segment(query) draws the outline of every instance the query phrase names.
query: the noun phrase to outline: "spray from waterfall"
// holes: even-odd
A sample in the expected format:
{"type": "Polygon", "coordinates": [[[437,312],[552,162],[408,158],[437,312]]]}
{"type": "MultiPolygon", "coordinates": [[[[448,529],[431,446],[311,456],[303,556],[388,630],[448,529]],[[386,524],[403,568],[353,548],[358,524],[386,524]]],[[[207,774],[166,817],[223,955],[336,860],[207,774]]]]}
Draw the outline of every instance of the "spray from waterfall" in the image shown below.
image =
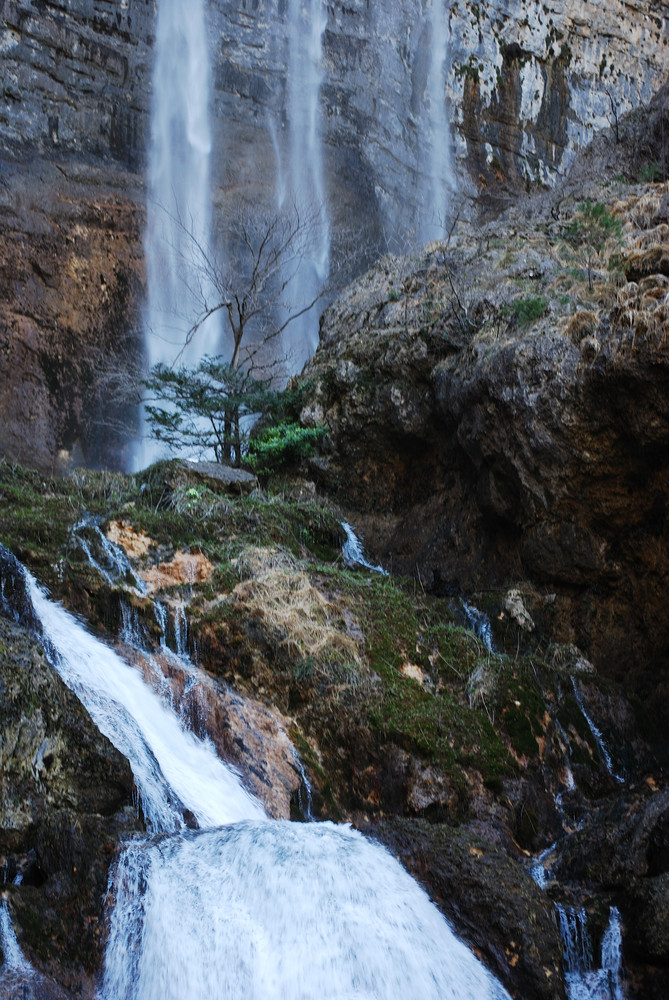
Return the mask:
{"type": "MultiPolygon", "coordinates": [[[[288,166],[283,165],[280,145],[272,132],[277,156],[276,193],[278,210],[295,211],[306,224],[298,251],[298,260],[287,261],[283,279],[287,279],[292,270],[294,276],[288,285],[286,303],[287,312],[297,312],[318,297],[328,275],[330,260],[330,224],[327,210],[320,119],[320,93],[323,76],[322,61],[322,38],[328,20],[322,0],[288,0],[287,21],[287,43],[286,112],[288,133],[282,150],[288,166]]],[[[318,343],[318,309],[314,307],[291,322],[285,330],[283,347],[289,368],[298,372],[313,353],[318,343]]]]}
{"type": "MultiPolygon", "coordinates": [[[[207,274],[204,256],[211,253],[211,200],[209,171],[211,147],[209,113],[210,73],[203,0],[159,0],[155,46],[148,174],[147,222],[144,245],[146,260],[148,298],[145,319],[145,359],[148,369],[159,362],[171,366],[179,355],[183,364],[195,364],[205,355],[220,352],[220,326],[215,315],[201,325],[184,351],[188,335],[206,307],[214,302],[213,288],[207,274]]],[[[133,462],[138,469],[159,456],[156,444],[147,439],[145,428],[133,462]]]]}
{"type": "Polygon", "coordinates": [[[426,179],[426,189],[423,201],[423,212],[419,227],[419,235],[423,243],[443,237],[448,213],[450,197],[455,188],[455,184],[450,145],[450,130],[445,98],[445,89],[449,34],[447,22],[448,10],[444,8],[444,0],[431,0],[429,11],[429,35],[430,39],[429,62],[426,91],[426,120],[419,148],[420,168],[426,179]]]}

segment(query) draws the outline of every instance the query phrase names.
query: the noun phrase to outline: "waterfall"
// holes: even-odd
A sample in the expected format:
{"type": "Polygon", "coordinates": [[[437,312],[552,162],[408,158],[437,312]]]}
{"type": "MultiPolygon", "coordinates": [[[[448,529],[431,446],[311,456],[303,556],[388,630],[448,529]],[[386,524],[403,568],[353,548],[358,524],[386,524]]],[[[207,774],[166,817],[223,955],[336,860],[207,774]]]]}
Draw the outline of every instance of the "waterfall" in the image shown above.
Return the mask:
{"type": "Polygon", "coordinates": [[[351,567],[360,566],[371,571],[379,573],[383,575],[388,575],[387,571],[380,565],[373,564],[368,559],[361,541],[356,534],[352,526],[347,522],[341,522],[342,527],[346,535],[346,540],[342,547],[342,557],[347,566],[351,567]]]}
{"type": "Polygon", "coordinates": [[[427,1000],[509,1000],[508,994],[455,936],[433,903],[390,854],[351,829],[327,823],[295,824],[268,820],[261,805],[244,790],[236,774],[216,757],[210,744],[196,738],[145,684],[139,673],[61,607],[50,602],[32,576],[0,549],[12,578],[23,574],[26,598],[53,666],[83,701],[97,725],[130,759],[150,828],[149,835],[128,844],[112,875],[110,897],[117,901],[111,916],[101,1000],[310,1000],[395,1000],[402,995],[427,1000]],[[201,830],[185,828],[183,809],[190,810],[201,830]]]}
{"type": "MultiPolygon", "coordinates": [[[[159,362],[171,366],[185,346],[188,334],[206,308],[215,302],[215,291],[205,263],[211,251],[211,202],[209,168],[211,145],[209,114],[209,62],[203,0],[159,0],[154,60],[148,175],[147,219],[144,246],[146,259],[148,298],[145,320],[145,359],[148,369],[159,362]]],[[[215,315],[202,324],[181,356],[182,363],[195,364],[206,354],[213,355],[220,353],[220,326],[215,315]]],[[[133,459],[137,470],[160,456],[159,446],[147,439],[145,426],[133,459]]]]}
{"type": "Polygon", "coordinates": [[[426,117],[420,137],[419,158],[421,171],[427,180],[423,213],[419,226],[419,236],[423,243],[444,237],[450,197],[455,187],[450,145],[450,131],[445,99],[445,75],[447,66],[449,33],[447,23],[448,12],[444,7],[444,0],[431,0],[429,11],[429,60],[426,90],[427,104],[426,117]]]}
{"type": "Polygon", "coordinates": [[[575,678],[572,675],[571,680],[575,698],[586,722],[594,738],[601,757],[609,774],[619,783],[623,784],[625,780],[623,776],[618,774],[613,770],[612,759],[604,740],[603,735],[588,713],[585,707],[575,678]]]}
{"type": "MultiPolygon", "coordinates": [[[[319,296],[328,275],[330,256],[330,227],[327,207],[320,123],[320,91],[323,77],[322,60],[322,38],[328,20],[322,0],[288,0],[287,21],[287,46],[286,109],[288,133],[286,150],[287,170],[282,163],[280,145],[272,132],[277,157],[276,196],[279,210],[295,211],[305,225],[296,249],[297,258],[285,260],[282,281],[287,281],[284,322],[289,313],[299,311],[319,296]]],[[[299,371],[318,345],[318,312],[316,306],[289,323],[284,332],[283,348],[290,371],[299,371]]]]}
{"type": "Polygon", "coordinates": [[[565,980],[569,1000],[624,1000],[622,981],[622,937],[619,910],[615,907],[610,907],[609,922],[601,943],[600,969],[594,968],[592,944],[587,927],[587,915],[583,908],[576,909],[557,904],[558,918],[564,949],[565,980]]]}
{"type": "Polygon", "coordinates": [[[486,613],[481,611],[474,606],[462,599],[461,603],[468,623],[468,627],[474,632],[481,641],[489,653],[495,654],[493,640],[492,627],[489,618],[486,613]]]}

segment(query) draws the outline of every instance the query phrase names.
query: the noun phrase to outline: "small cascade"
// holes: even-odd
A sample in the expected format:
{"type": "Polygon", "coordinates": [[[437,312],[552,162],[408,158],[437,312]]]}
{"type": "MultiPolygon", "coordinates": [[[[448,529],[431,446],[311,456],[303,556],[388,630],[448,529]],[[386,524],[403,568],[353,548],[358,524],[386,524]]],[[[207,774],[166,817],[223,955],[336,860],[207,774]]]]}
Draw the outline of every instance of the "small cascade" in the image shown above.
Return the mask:
{"type": "Polygon", "coordinates": [[[388,575],[388,572],[380,565],[374,565],[368,559],[361,541],[350,524],[346,522],[341,522],[342,527],[346,535],[346,540],[342,547],[342,556],[346,565],[352,568],[360,566],[371,571],[379,573],[383,575],[388,575]]]}
{"type": "MultiPolygon", "coordinates": [[[[39,978],[37,973],[26,959],[21,950],[12,925],[7,902],[0,899],[0,945],[4,959],[3,965],[0,969],[0,992],[5,996],[5,990],[9,991],[11,987],[17,987],[21,989],[21,994],[29,1000],[30,996],[28,984],[37,982],[39,978]]],[[[22,877],[20,872],[14,880],[14,884],[21,884],[22,877]]],[[[3,877],[6,872],[3,867],[3,877]]]]}
{"type": "MultiPolygon", "coordinates": [[[[287,21],[287,148],[282,151],[287,160],[287,169],[283,165],[278,142],[274,142],[277,153],[276,195],[278,208],[296,212],[302,223],[306,223],[294,256],[285,263],[283,280],[288,281],[287,294],[291,301],[285,301],[286,314],[300,311],[319,296],[328,275],[330,259],[330,226],[327,207],[320,123],[320,91],[323,79],[322,56],[322,37],[327,24],[327,13],[323,0],[288,0],[287,21]]],[[[290,322],[284,333],[284,348],[290,371],[299,371],[313,353],[318,343],[318,313],[313,307],[290,322]]]]}
{"type": "Polygon", "coordinates": [[[587,927],[587,916],[584,908],[574,908],[557,904],[558,920],[564,948],[565,978],[569,1000],[624,1000],[622,980],[622,936],[619,910],[611,906],[608,926],[603,936],[601,945],[600,968],[594,968],[592,943],[587,927]]]}
{"type": "Polygon", "coordinates": [[[183,657],[187,655],[188,649],[188,623],[184,604],[178,603],[172,605],[172,609],[175,643],[175,650],[178,656],[183,657]]]}
{"type": "Polygon", "coordinates": [[[495,652],[493,641],[492,627],[489,619],[486,614],[462,599],[461,603],[470,629],[475,633],[490,653],[494,654],[495,652]]]}
{"type": "Polygon", "coordinates": [[[100,527],[101,519],[88,515],[72,526],[70,537],[70,546],[79,548],[84,554],[89,563],[111,587],[121,586],[132,589],[142,595],[146,594],[145,584],[135,573],[122,547],[115,544],[108,539],[100,527]]]}
{"type": "Polygon", "coordinates": [[[608,926],[602,940],[601,951],[601,959],[602,975],[609,989],[611,1000],[624,1000],[624,993],[622,979],[622,931],[620,914],[616,906],[610,908],[610,917],[608,926]]]}
{"type": "Polygon", "coordinates": [[[583,907],[577,908],[556,904],[557,908],[559,925],[563,943],[565,968],[568,976],[582,976],[592,969],[593,960],[591,940],[587,928],[587,914],[583,907]]]}
{"type": "Polygon", "coordinates": [[[181,829],[184,825],[184,810],[190,812],[201,825],[230,822],[236,818],[263,814],[262,808],[240,785],[237,776],[218,759],[210,746],[185,730],[176,717],[143,682],[139,674],[116,653],[93,637],[65,610],[49,601],[32,576],[25,572],[26,588],[35,611],[42,623],[42,633],[55,669],[83,703],[98,727],[130,761],[140,793],[142,806],[148,826],[157,831],[181,829]]]}
{"type": "Polygon", "coordinates": [[[548,863],[553,856],[557,843],[553,843],[536,857],[532,862],[529,869],[530,875],[541,889],[545,889],[551,880],[552,876],[548,863]]]}
{"type": "MultiPolygon", "coordinates": [[[[163,647],[172,649],[180,657],[188,657],[188,624],[184,602],[178,601],[170,601],[169,605],[158,601],[154,601],[154,611],[157,624],[160,630],[160,642],[163,647]]],[[[140,648],[144,648],[140,637],[139,644],[140,648]]]]}
{"type": "Polygon", "coordinates": [[[595,740],[601,757],[609,774],[618,782],[622,784],[625,780],[624,777],[616,773],[613,769],[611,756],[606,745],[602,734],[588,713],[584,705],[575,677],[572,675],[571,680],[575,698],[595,740]]]}
{"type": "Polygon", "coordinates": [[[427,193],[419,233],[422,243],[444,237],[450,197],[455,188],[450,142],[450,130],[445,100],[445,76],[447,67],[449,32],[447,21],[449,11],[444,6],[444,0],[431,0],[429,8],[429,64],[426,91],[427,102],[425,132],[420,141],[422,156],[421,168],[428,178],[427,193]]]}
{"type": "Polygon", "coordinates": [[[296,768],[300,776],[300,784],[298,788],[298,803],[301,815],[304,821],[311,823],[314,819],[312,811],[312,792],[311,785],[301,760],[297,751],[293,748],[292,753],[295,763],[296,768]]]}

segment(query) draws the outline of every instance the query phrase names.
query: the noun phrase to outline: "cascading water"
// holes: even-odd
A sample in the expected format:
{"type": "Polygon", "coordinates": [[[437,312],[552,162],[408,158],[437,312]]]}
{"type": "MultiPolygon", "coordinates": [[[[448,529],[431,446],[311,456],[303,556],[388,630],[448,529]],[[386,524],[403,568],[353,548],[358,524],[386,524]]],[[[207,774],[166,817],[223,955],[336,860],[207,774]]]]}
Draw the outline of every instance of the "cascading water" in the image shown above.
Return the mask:
{"type": "MultiPolygon", "coordinates": [[[[327,14],[322,0],[288,0],[287,21],[287,74],[286,78],[287,146],[283,153],[287,160],[287,170],[282,162],[280,144],[275,141],[277,157],[276,195],[279,210],[295,211],[305,226],[296,247],[297,258],[285,261],[283,280],[288,282],[285,301],[286,313],[298,312],[318,297],[328,276],[330,257],[330,227],[327,207],[320,124],[320,92],[322,81],[322,38],[327,22],[327,14]]],[[[299,372],[318,344],[318,314],[313,308],[289,322],[284,333],[283,347],[290,370],[299,372]]]]}
{"type": "Polygon", "coordinates": [[[487,615],[469,603],[462,599],[461,604],[466,616],[469,628],[474,632],[483,643],[488,652],[495,653],[491,623],[487,615]]]}
{"type": "Polygon", "coordinates": [[[423,211],[419,227],[419,236],[423,243],[444,237],[450,197],[455,187],[450,145],[450,129],[445,100],[445,75],[448,58],[448,46],[449,34],[447,22],[448,12],[444,7],[444,0],[431,0],[429,10],[429,31],[430,43],[426,93],[427,97],[426,118],[420,140],[420,167],[427,180],[423,211]]]}
{"type": "Polygon", "coordinates": [[[572,676],[571,680],[575,698],[592,734],[600,753],[602,759],[609,773],[618,783],[623,784],[625,780],[623,776],[615,772],[613,768],[612,759],[605,742],[603,735],[585,708],[581,694],[576,679],[572,676]]]}
{"type": "Polygon", "coordinates": [[[608,926],[602,938],[600,968],[594,968],[592,945],[587,926],[586,910],[562,906],[558,904],[557,908],[564,949],[565,978],[569,1000],[624,1000],[622,981],[622,937],[619,912],[616,907],[611,907],[608,926]]]}
{"type": "Polygon", "coordinates": [[[362,543],[356,534],[352,526],[347,522],[342,522],[342,527],[346,535],[346,541],[342,547],[342,556],[346,564],[351,567],[360,566],[371,571],[379,573],[383,575],[388,575],[387,571],[380,565],[371,563],[367,557],[362,543]]]}
{"type": "MultiPolygon", "coordinates": [[[[348,828],[325,823],[293,824],[268,820],[261,805],[243,789],[235,773],[216,757],[210,745],[190,734],[124,660],[85,631],[71,615],[49,601],[29,573],[24,572],[25,594],[51,662],[88,708],[99,727],[130,759],[153,836],[130,843],[119,860],[111,888],[116,903],[111,919],[101,1000],[297,1000],[395,1000],[402,995],[427,1000],[509,1000],[507,993],[459,941],[423,891],[385,850],[348,828]],[[184,821],[184,807],[188,809],[203,830],[187,830],[184,821]]],[[[23,571],[4,549],[5,562],[14,577],[23,571]]]]}
{"type": "MultiPolygon", "coordinates": [[[[205,321],[186,347],[187,336],[208,305],[214,305],[215,295],[205,258],[211,254],[211,200],[209,170],[211,143],[209,116],[209,62],[203,0],[159,0],[153,74],[153,90],[149,155],[147,218],[145,241],[148,295],[145,323],[145,359],[149,368],[158,363],[171,365],[179,355],[184,363],[194,364],[206,354],[214,355],[220,352],[220,327],[216,314],[205,321]]],[[[157,446],[144,433],[136,448],[135,467],[140,469],[158,456],[157,446]]]]}

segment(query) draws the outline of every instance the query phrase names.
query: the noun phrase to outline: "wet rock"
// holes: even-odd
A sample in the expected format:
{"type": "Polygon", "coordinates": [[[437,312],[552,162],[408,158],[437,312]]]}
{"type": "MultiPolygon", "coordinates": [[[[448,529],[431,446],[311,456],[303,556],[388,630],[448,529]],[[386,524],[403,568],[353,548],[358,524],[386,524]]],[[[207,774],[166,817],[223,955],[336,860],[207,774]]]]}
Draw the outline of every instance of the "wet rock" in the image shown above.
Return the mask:
{"type": "Polygon", "coordinates": [[[393,819],[362,827],[364,832],[382,842],[422,884],[458,933],[515,996],[561,1000],[565,997],[562,981],[562,946],[553,915],[552,904],[518,864],[489,842],[463,828],[455,829],[418,820],[393,819]]]}
{"type": "Polygon", "coordinates": [[[109,867],[122,841],[139,827],[133,800],[134,783],[128,763],[96,729],[86,711],[49,666],[39,645],[19,626],[0,617],[0,743],[3,763],[0,790],[0,851],[7,874],[23,871],[23,885],[7,886],[10,911],[20,945],[35,966],[54,977],[59,983],[89,996],[102,957],[103,905],[109,867]]]}

